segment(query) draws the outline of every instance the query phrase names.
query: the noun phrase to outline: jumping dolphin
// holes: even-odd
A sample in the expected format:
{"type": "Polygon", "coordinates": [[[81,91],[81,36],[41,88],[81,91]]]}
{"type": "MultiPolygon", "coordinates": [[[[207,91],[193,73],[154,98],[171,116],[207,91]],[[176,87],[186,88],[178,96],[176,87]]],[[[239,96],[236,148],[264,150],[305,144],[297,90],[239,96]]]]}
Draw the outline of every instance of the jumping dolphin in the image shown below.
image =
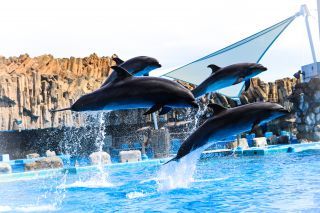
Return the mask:
{"type": "Polygon", "coordinates": [[[213,64],[207,66],[212,69],[212,74],[192,91],[192,92],[196,98],[200,97],[208,93],[233,85],[237,84],[244,81],[246,82],[245,86],[245,90],[249,89],[250,83],[250,79],[255,76],[268,69],[260,64],[252,63],[240,63],[221,68],[213,64]]]}
{"type": "Polygon", "coordinates": [[[290,113],[280,105],[275,103],[263,102],[256,102],[228,109],[220,105],[216,104],[209,104],[208,107],[212,108],[215,113],[214,117],[210,118],[206,121],[192,134],[186,139],[179,149],[176,157],[167,162],[173,161],[177,161],[181,158],[187,155],[191,152],[197,149],[205,149],[209,147],[213,142],[221,140],[229,136],[233,135],[237,135],[242,133],[256,128],[257,126],[262,125],[272,120],[287,114],[290,113]]]}
{"type": "Polygon", "coordinates": [[[115,61],[117,66],[118,66],[122,63],[125,62],[117,56],[114,57],[112,57],[112,61],[113,59],[115,61]]]}
{"type": "MultiPolygon", "coordinates": [[[[147,74],[151,71],[157,68],[160,68],[161,66],[158,61],[154,58],[146,56],[139,56],[130,59],[124,62],[119,58],[118,57],[113,59],[116,63],[118,67],[119,66],[123,68],[129,72],[131,74],[135,76],[142,76],[147,74]]],[[[117,76],[117,72],[112,72],[111,74],[101,86],[102,87],[114,80],[117,76]]]]}
{"type": "Polygon", "coordinates": [[[173,108],[194,107],[199,108],[192,93],[181,85],[176,82],[166,79],[155,77],[134,77],[123,68],[118,66],[112,67],[117,74],[114,80],[103,87],[91,93],[82,96],[69,108],[51,111],[54,112],[66,110],[79,111],[119,110],[124,109],[151,108],[144,114],[149,114],[161,109],[160,115],[165,114],[173,108]]]}

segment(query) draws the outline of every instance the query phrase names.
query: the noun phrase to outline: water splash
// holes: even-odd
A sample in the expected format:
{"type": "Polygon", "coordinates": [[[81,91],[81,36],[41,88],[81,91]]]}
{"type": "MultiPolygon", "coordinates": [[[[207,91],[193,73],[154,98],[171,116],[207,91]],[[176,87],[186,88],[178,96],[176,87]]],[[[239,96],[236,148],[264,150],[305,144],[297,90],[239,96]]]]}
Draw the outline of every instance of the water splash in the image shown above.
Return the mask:
{"type": "Polygon", "coordinates": [[[128,199],[134,199],[138,198],[145,197],[148,195],[142,192],[129,192],[131,193],[127,193],[126,196],[128,199]]]}
{"type": "Polygon", "coordinates": [[[164,165],[160,167],[160,169],[158,172],[157,177],[158,191],[165,191],[174,189],[179,188],[188,188],[193,181],[194,183],[194,181],[193,177],[196,170],[196,164],[198,159],[199,159],[203,149],[199,149],[192,152],[186,156],[182,158],[177,162],[174,161],[164,165]]]}
{"type": "MultiPolygon", "coordinates": [[[[205,146],[205,147],[195,150],[186,156],[180,159],[178,162],[174,161],[162,166],[158,172],[156,180],[158,184],[158,191],[164,191],[173,189],[178,188],[188,188],[193,181],[194,181],[193,177],[196,170],[196,166],[197,162],[200,157],[201,153],[209,146],[205,146]]],[[[199,107],[196,113],[189,113],[187,118],[193,121],[188,132],[193,133],[199,126],[201,122],[200,118],[204,116],[204,115],[207,110],[207,106],[199,103],[199,107]]]]}
{"type": "MultiPolygon", "coordinates": [[[[77,113],[73,113],[73,119],[75,124],[81,122],[75,122],[81,118],[85,124],[85,127],[78,126],[77,128],[69,129],[71,131],[65,131],[63,140],[60,143],[61,150],[64,150],[66,155],[77,157],[85,154],[79,151],[83,149],[81,142],[85,141],[88,137],[96,137],[94,145],[98,153],[102,153],[104,145],[105,141],[106,127],[106,118],[110,114],[106,112],[93,112],[91,113],[81,113],[81,115],[77,113]]],[[[53,205],[57,207],[61,206],[62,203],[65,198],[66,194],[66,189],[76,187],[97,188],[110,187],[114,186],[108,181],[108,174],[104,167],[102,154],[99,157],[97,167],[97,171],[90,176],[89,178],[85,179],[79,179],[72,183],[68,184],[67,185],[69,174],[65,173],[62,177],[56,177],[56,184],[51,184],[52,187],[46,190],[43,194],[41,198],[38,198],[38,203],[40,206],[42,200],[47,200],[49,196],[54,200],[53,205]]],[[[73,162],[69,159],[68,164],[72,167],[75,162],[73,162]]]]}
{"type": "MultiPolygon", "coordinates": [[[[189,187],[190,183],[193,182],[193,176],[195,172],[197,160],[199,159],[202,152],[206,148],[202,148],[194,151],[184,157],[178,162],[172,162],[162,166],[157,174],[158,188],[159,191],[172,189],[177,188],[184,188],[189,187]]],[[[198,100],[198,105],[200,106],[195,113],[192,111],[188,113],[188,120],[192,120],[191,126],[189,128],[188,132],[191,134],[201,125],[202,121],[201,119],[205,114],[207,110],[207,104],[201,104],[201,100],[198,100]]],[[[189,137],[188,135],[185,139],[189,137]]]]}
{"type": "MultiPolygon", "coordinates": [[[[85,187],[92,188],[109,187],[113,186],[113,184],[109,182],[109,175],[104,166],[103,152],[103,148],[105,144],[106,130],[106,119],[108,118],[109,114],[108,112],[95,112],[91,113],[87,113],[88,116],[91,117],[91,124],[94,125],[98,124],[95,130],[96,135],[95,144],[98,156],[98,164],[96,165],[98,170],[90,178],[86,180],[81,180],[81,179],[68,186],[75,187],[85,187]]],[[[91,134],[94,133],[94,132],[91,132],[91,134]]]]}
{"type": "Polygon", "coordinates": [[[187,113],[187,120],[191,120],[192,121],[188,131],[191,134],[203,123],[206,115],[207,110],[207,106],[206,104],[202,104],[200,100],[197,102],[199,106],[199,107],[196,112],[192,110],[191,112],[187,113]]]}
{"type": "Polygon", "coordinates": [[[58,209],[62,204],[66,196],[66,189],[57,187],[61,184],[65,184],[67,180],[67,174],[62,174],[62,176],[60,172],[53,172],[48,178],[41,180],[43,181],[38,181],[38,184],[41,185],[41,188],[45,189],[43,194],[37,197],[36,201],[34,206],[29,206],[26,208],[26,212],[29,208],[31,212],[34,211],[45,211],[40,208],[39,210],[34,208],[35,207],[41,207],[41,206],[45,208],[49,207],[53,209],[58,209]],[[43,203],[47,203],[49,201],[49,205],[43,205],[43,203]]]}
{"type": "Polygon", "coordinates": [[[105,119],[105,115],[108,114],[109,116],[109,113],[106,113],[106,114],[103,112],[98,114],[99,124],[99,130],[95,143],[98,150],[99,155],[99,159],[97,167],[99,171],[96,176],[93,180],[101,181],[99,182],[103,184],[104,185],[106,185],[111,184],[108,181],[109,174],[108,173],[105,169],[103,165],[103,161],[102,157],[103,147],[105,143],[106,130],[105,119]]]}

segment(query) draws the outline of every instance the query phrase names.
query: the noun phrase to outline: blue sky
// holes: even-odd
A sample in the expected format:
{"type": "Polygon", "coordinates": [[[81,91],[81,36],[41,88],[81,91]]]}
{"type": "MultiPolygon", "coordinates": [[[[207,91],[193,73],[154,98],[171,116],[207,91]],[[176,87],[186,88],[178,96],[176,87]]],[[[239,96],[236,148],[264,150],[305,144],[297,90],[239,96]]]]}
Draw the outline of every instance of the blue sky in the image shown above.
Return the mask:
{"type": "MultiPolygon", "coordinates": [[[[320,48],[317,21],[316,0],[270,0],[266,1],[246,0],[237,1],[233,0],[216,1],[212,0],[192,1],[164,0],[160,1],[140,0],[133,1],[127,0],[110,1],[106,0],[72,0],[68,1],[58,0],[39,1],[35,0],[24,1],[20,0],[2,1],[0,12],[2,33],[0,35],[0,55],[9,56],[14,56],[24,53],[34,56],[45,54],[52,54],[56,57],[84,57],[94,52],[101,56],[106,56],[116,53],[125,60],[138,55],[146,55],[158,58],[164,69],[168,69],[185,64],[215,51],[276,23],[292,15],[298,11],[301,4],[307,4],[312,14],[310,20],[316,47],[318,54],[320,48]]],[[[260,62],[270,69],[260,77],[268,81],[283,77],[290,76],[304,64],[311,63],[312,61],[303,18],[301,17],[294,21],[260,62]]]]}

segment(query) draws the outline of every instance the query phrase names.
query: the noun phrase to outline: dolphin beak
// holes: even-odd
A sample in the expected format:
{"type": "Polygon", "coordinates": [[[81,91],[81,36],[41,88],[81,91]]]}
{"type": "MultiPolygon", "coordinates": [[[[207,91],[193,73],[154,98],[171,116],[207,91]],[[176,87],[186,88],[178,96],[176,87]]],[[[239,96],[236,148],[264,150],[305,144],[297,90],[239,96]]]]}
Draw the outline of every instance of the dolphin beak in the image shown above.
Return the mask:
{"type": "Polygon", "coordinates": [[[267,71],[267,68],[264,66],[260,64],[259,63],[257,67],[261,72],[266,71],[267,71]]]}
{"type": "Polygon", "coordinates": [[[158,63],[158,65],[157,65],[159,68],[163,66],[162,65],[158,63]]]}
{"type": "Polygon", "coordinates": [[[254,70],[261,72],[263,72],[267,70],[268,69],[264,66],[260,64],[255,64],[251,65],[249,69],[254,70]]]}
{"type": "Polygon", "coordinates": [[[262,67],[261,70],[262,71],[267,71],[267,68],[266,67],[262,67]]]}

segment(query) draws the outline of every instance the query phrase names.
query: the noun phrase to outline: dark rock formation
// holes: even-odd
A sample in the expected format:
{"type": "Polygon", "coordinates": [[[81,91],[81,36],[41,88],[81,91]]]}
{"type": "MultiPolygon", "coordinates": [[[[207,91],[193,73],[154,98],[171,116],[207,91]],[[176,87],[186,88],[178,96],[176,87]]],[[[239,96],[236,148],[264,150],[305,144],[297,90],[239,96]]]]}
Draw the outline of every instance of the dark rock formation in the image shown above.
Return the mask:
{"type": "Polygon", "coordinates": [[[320,141],[320,78],[312,78],[309,82],[297,84],[293,93],[290,97],[290,99],[294,104],[294,108],[296,112],[296,117],[297,117],[296,121],[298,133],[297,138],[301,140],[314,141],[320,141]]]}

